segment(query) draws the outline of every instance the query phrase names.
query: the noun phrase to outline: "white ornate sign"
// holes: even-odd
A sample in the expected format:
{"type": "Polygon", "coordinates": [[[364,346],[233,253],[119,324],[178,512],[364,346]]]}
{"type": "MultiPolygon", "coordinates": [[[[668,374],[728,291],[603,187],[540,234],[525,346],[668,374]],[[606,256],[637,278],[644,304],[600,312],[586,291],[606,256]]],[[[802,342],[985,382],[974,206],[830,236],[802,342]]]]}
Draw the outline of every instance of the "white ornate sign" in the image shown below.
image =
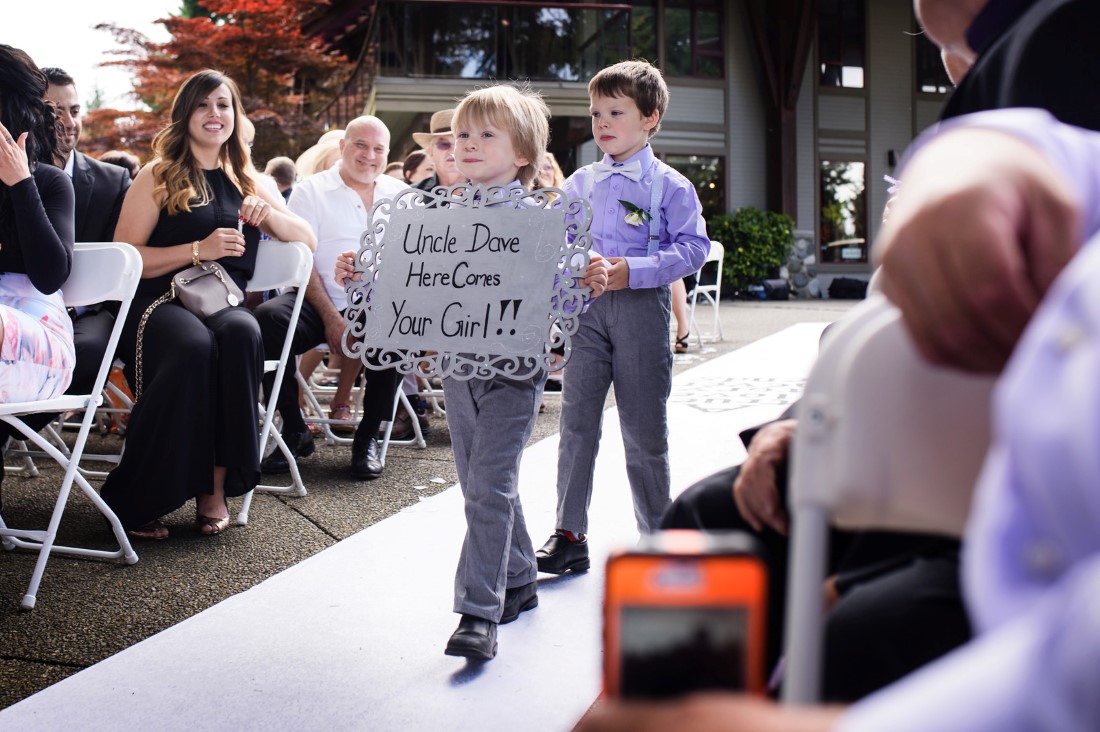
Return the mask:
{"type": "Polygon", "coordinates": [[[588,263],[590,209],[583,199],[563,199],[559,189],[527,190],[517,187],[459,185],[430,192],[409,189],[375,206],[358,255],[357,270],[364,273],[359,282],[349,281],[347,318],[353,343],[349,352],[374,369],[396,366],[403,373],[413,370],[458,378],[486,378],[499,374],[524,379],[551,365],[550,348],[563,348],[567,359],[581,309],[591,290],[577,286],[572,273],[583,273],[588,263]]]}

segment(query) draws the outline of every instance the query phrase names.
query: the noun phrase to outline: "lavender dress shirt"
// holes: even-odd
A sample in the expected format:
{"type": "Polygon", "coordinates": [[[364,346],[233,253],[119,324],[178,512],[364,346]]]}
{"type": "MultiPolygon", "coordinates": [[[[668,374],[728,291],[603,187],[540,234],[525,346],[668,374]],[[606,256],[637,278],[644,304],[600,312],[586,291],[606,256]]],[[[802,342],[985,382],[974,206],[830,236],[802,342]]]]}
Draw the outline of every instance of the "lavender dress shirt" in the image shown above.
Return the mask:
{"type": "MultiPolygon", "coordinates": [[[[591,166],[582,167],[566,180],[562,187],[568,197],[583,197],[590,190],[592,249],[605,257],[625,257],[630,270],[629,287],[633,289],[650,288],[665,285],[699,270],[709,253],[710,242],[702,215],[702,208],[693,186],[684,176],[666,167],[656,167],[657,173],[665,175],[664,190],[661,202],[660,242],[658,251],[652,257],[647,254],[649,227],[645,224],[634,226],[624,220],[630,211],[618,201],[624,200],[649,211],[655,158],[650,145],[643,148],[623,164],[639,161],[643,177],[637,183],[622,175],[613,175],[602,181],[593,183],[591,166]]],[[[605,155],[602,162],[614,166],[615,160],[605,155]]]]}
{"type": "Polygon", "coordinates": [[[1100,134],[1062,125],[1044,111],[1005,110],[959,117],[939,126],[938,130],[972,127],[995,129],[1017,135],[1039,148],[1061,169],[1086,206],[1086,237],[1093,237],[1059,277],[1023,335],[999,383],[994,398],[994,439],[980,478],[967,531],[963,562],[963,589],[978,637],[966,646],[852,707],[837,725],[844,732],[868,730],[910,730],[1014,732],[1100,730],[1100,522],[1100,287],[1100,151],[1100,134]]]}

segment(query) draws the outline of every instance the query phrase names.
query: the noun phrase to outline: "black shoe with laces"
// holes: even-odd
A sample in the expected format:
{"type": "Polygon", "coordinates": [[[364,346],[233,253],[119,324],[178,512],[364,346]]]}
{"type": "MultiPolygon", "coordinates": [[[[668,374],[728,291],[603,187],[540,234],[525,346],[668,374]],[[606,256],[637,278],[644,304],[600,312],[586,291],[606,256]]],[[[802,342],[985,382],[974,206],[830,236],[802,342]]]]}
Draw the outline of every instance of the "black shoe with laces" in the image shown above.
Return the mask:
{"type": "MultiPolygon", "coordinates": [[[[315,450],[315,445],[312,433],[307,428],[304,432],[283,434],[283,439],[288,449],[294,456],[296,460],[310,456],[315,450]]],[[[289,461],[281,449],[277,448],[261,463],[261,472],[270,474],[290,472],[289,461]]]]}
{"type": "Polygon", "coordinates": [[[381,476],[384,468],[380,458],[380,448],[378,440],[373,436],[368,439],[364,439],[357,433],[352,450],[351,475],[358,480],[372,480],[381,476]]]}

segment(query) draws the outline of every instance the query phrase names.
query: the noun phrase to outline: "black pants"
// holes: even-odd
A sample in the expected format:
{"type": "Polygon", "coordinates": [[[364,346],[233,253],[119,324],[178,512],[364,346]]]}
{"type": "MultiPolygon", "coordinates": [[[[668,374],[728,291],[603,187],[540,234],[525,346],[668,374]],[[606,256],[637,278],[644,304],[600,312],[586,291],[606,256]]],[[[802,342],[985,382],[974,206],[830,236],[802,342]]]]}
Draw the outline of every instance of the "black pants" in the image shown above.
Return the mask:
{"type": "MultiPolygon", "coordinates": [[[[393,402],[399,379],[396,368],[382,370],[364,369],[363,414],[356,433],[365,437],[375,436],[382,422],[393,419],[393,402]]],[[[255,311],[261,329],[266,359],[279,359],[292,314],[296,291],[291,290],[263,303],[255,311]]],[[[276,408],[283,418],[283,433],[288,434],[303,433],[307,428],[300,411],[294,365],[290,363],[285,370],[276,408]]],[[[291,355],[296,356],[326,342],[324,324],[319,314],[307,301],[303,301],[291,346],[291,355]]],[[[265,400],[274,383],[274,374],[266,374],[263,381],[265,400]]]]}
{"type": "MultiPolygon", "coordinates": [[[[958,583],[958,541],[923,535],[879,532],[846,532],[833,529],[829,537],[829,573],[838,577],[840,597],[825,621],[824,696],[827,702],[852,702],[892,682],[967,641],[972,636],[958,583]]],[[[732,486],[741,468],[736,466],[711,475],[685,490],[671,505],[662,522],[662,529],[739,530],[754,534],[760,542],[768,572],[767,664],[770,670],[781,655],[785,620],[789,539],[768,528],[759,534],[743,519],[733,499],[732,486]]],[[[779,489],[785,503],[787,488],[785,470],[779,470],[779,489]]]]}
{"type": "MultiPolygon", "coordinates": [[[[161,304],[150,316],[143,337],[143,390],[131,412],[122,461],[106,478],[101,494],[127,528],[135,528],[172,511],[199,494],[212,494],[214,466],[226,467],[225,492],[228,497],[242,495],[255,487],[259,479],[258,397],[263,360],[259,328],[252,313],[243,307],[229,307],[201,321],[176,301],[161,304]]],[[[155,297],[142,296],[135,298],[121,337],[117,354],[126,362],[126,377],[136,390],[135,367],[137,322],[155,297]]]]}

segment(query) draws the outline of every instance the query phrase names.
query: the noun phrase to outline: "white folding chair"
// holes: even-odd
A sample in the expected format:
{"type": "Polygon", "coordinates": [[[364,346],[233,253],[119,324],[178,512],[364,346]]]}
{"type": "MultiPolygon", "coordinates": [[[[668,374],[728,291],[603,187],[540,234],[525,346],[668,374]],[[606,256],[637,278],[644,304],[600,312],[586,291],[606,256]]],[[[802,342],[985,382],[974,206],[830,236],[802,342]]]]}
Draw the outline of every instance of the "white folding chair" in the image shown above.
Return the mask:
{"type": "MultiPolygon", "coordinates": [[[[272,440],[288,459],[292,483],[286,486],[258,485],[255,489],[278,494],[286,494],[298,497],[305,496],[307,492],[292,453],[277,430],[273,429],[273,418],[283,376],[288,363],[294,333],[313,266],[313,254],[303,242],[260,241],[254,273],[248,284],[248,290],[254,292],[278,289],[289,286],[297,287],[297,291],[284,343],[278,360],[267,360],[264,365],[265,373],[274,372],[274,382],[266,408],[261,401],[260,412],[263,422],[260,435],[260,455],[265,455],[268,439],[272,440]]],[[[238,525],[247,525],[254,490],[244,496],[236,521],[238,525]]]]}
{"type": "Polygon", "coordinates": [[[712,309],[712,315],[710,328],[704,339],[710,341],[723,341],[723,336],[720,318],[719,304],[723,272],[724,248],[720,242],[712,240],[707,258],[696,274],[696,286],[689,295],[690,303],[689,331],[694,330],[698,346],[701,350],[704,337],[695,319],[696,308],[698,300],[701,296],[712,309]],[[716,264],[714,281],[704,284],[704,278],[705,272],[711,263],[716,264]]]}
{"type": "MultiPolygon", "coordinates": [[[[408,398],[403,392],[400,383],[394,398],[394,416],[399,408],[406,410],[412,420],[413,436],[407,439],[397,440],[391,439],[393,419],[383,422],[380,427],[383,431],[379,459],[384,464],[389,445],[409,445],[424,449],[427,445],[414,408],[408,398]]],[[[348,424],[347,420],[340,420],[323,417],[307,416],[305,422],[318,425],[327,445],[351,445],[355,438],[337,435],[331,427],[335,424],[348,424]]],[[[331,391],[332,387],[322,387],[317,389],[298,371],[296,379],[309,411],[316,415],[324,415],[324,409],[319,400],[317,391],[331,391]]],[[[361,402],[362,397],[357,388],[352,393],[351,401],[355,415],[356,425],[360,417],[358,406],[361,402]]]]}
{"type": "MultiPolygon", "coordinates": [[[[299,370],[295,375],[298,387],[305,402],[305,423],[317,426],[327,445],[350,445],[353,441],[353,437],[340,435],[333,429],[333,425],[343,425],[354,431],[354,426],[358,424],[361,395],[357,386],[352,389],[349,401],[353,414],[353,421],[325,417],[326,411],[321,402],[321,397],[330,398],[336,390],[336,386],[324,386],[318,385],[312,375],[307,379],[299,370]]],[[[338,370],[332,371],[338,375],[338,370]]]]}
{"type": "Polygon", "coordinates": [[[37,593],[50,553],[101,558],[123,558],[129,565],[139,561],[117,516],[77,470],[102,397],[103,388],[113,361],[113,355],[142,272],[142,260],[136,249],[125,243],[82,243],[75,246],[71,275],[62,288],[64,301],[68,307],[84,306],[106,301],[120,301],[120,307],[94,385],[89,394],[60,396],[53,399],[19,403],[0,404],[0,420],[18,429],[20,433],[65,469],[64,475],[47,528],[43,530],[9,528],[0,515],[0,539],[6,549],[25,548],[37,551],[38,556],[27,591],[20,604],[27,611],[35,606],[37,593]],[[74,482],[107,519],[119,545],[118,550],[101,550],[55,545],[58,528],[74,482]],[[24,423],[21,417],[28,414],[47,412],[64,412],[69,410],[83,410],[84,414],[72,448],[67,454],[24,423]]]}
{"type": "Polygon", "coordinates": [[[820,693],[823,612],[822,599],[829,522],[851,529],[872,528],[961,536],[967,517],[973,488],[989,444],[991,395],[994,379],[930,365],[917,352],[896,309],[879,294],[873,294],[828,331],[798,407],[799,422],[792,449],[789,500],[792,522],[783,697],[786,703],[804,704],[816,701],[820,693]]]}

